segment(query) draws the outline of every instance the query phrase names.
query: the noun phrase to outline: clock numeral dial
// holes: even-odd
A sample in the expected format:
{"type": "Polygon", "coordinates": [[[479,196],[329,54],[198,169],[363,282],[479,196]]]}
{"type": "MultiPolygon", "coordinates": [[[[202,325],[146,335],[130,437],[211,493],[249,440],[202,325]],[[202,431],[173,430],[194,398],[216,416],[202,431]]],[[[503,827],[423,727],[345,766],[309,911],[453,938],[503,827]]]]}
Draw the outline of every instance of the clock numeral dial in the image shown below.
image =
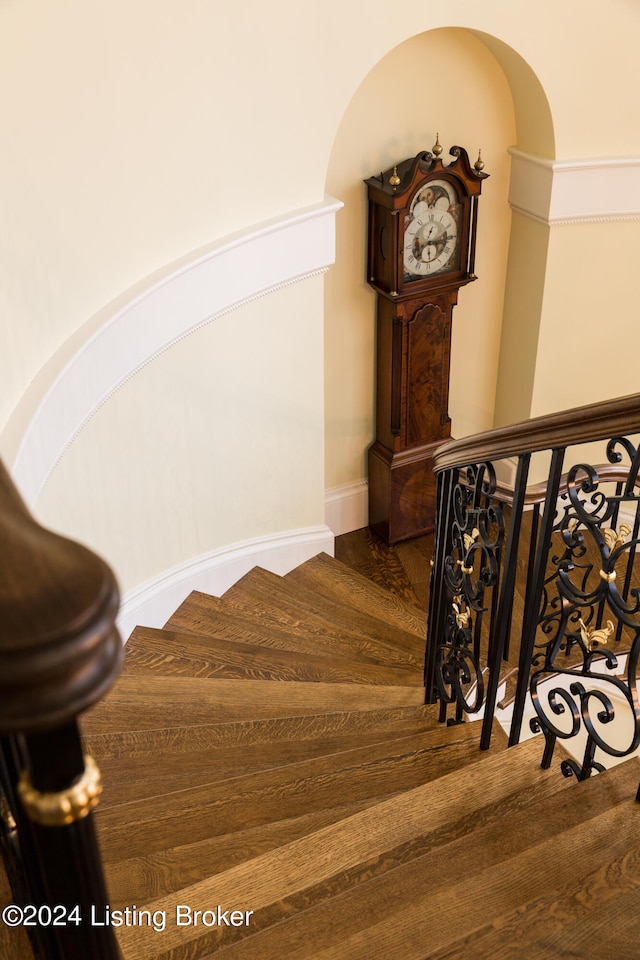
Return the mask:
{"type": "Polygon", "coordinates": [[[457,195],[452,185],[444,181],[433,181],[419,189],[413,199],[405,225],[404,240],[404,273],[407,280],[423,278],[458,268],[459,237],[456,216],[459,207],[457,195]]]}

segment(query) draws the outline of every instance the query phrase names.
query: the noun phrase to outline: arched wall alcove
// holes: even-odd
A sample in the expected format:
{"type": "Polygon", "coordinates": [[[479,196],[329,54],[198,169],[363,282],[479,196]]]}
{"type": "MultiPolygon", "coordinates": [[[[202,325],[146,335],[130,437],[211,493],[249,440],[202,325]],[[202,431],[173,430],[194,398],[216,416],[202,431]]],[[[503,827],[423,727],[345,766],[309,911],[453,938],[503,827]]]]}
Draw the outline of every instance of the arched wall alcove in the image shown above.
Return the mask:
{"type": "Polygon", "coordinates": [[[374,436],[375,295],[366,282],[366,189],[361,181],[424,149],[430,149],[437,133],[446,152],[454,143],[464,146],[474,158],[479,147],[490,178],[484,186],[480,209],[476,270],[479,280],[462,291],[454,313],[450,407],[455,437],[489,428],[510,409],[512,421],[528,415],[548,240],[548,227],[512,213],[509,203],[511,147],[543,157],[554,156],[554,132],[548,101],[535,73],[515,50],[485,33],[458,28],[441,28],[414,36],[388,52],[363,79],[347,107],[336,134],[327,172],[326,191],[346,204],[337,219],[336,263],[325,279],[326,449],[326,486],[330,489],[356,483],[366,476],[366,451],[374,436]],[[528,304],[525,314],[520,309],[521,301],[528,304]],[[519,339],[527,349],[515,349],[519,339]]]}

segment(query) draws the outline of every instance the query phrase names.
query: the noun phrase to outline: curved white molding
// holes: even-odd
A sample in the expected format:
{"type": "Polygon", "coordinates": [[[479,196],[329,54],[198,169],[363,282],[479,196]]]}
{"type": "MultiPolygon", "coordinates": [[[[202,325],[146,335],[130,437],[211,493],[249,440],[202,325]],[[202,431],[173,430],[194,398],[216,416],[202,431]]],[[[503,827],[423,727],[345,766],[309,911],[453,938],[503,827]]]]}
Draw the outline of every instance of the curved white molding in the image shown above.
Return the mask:
{"type": "Polygon", "coordinates": [[[514,148],[509,148],[512,159],[509,201],[513,209],[546,225],[560,225],[577,223],[640,219],[640,157],[608,158],[571,161],[555,161],[525,153],[514,148]]]}
{"type": "Polygon", "coordinates": [[[280,287],[324,271],[335,261],[335,215],[343,203],[327,196],[324,202],[267,222],[204,247],[152,275],[103,309],[61,348],[38,375],[16,409],[3,435],[3,448],[12,465],[13,478],[27,503],[33,506],[56,463],[97,409],[126,381],[154,357],[206,323],[280,287]]]}
{"type": "Polygon", "coordinates": [[[176,566],[131,591],[124,597],[118,620],[121,636],[126,641],[137,624],[160,627],[193,589],[219,596],[256,565],[282,575],[320,552],[334,555],[334,537],[368,525],[368,483],[364,480],[325,490],[325,525],[280,533],[224,547],[176,566]]]}
{"type": "Polygon", "coordinates": [[[281,533],[235,544],[213,551],[180,564],[141,585],[124,597],[118,619],[118,627],[125,643],[135,626],[140,624],[152,627],[161,627],[189,594],[195,589],[218,597],[257,564],[281,576],[322,551],[334,556],[334,536],[326,525],[281,533]]]}

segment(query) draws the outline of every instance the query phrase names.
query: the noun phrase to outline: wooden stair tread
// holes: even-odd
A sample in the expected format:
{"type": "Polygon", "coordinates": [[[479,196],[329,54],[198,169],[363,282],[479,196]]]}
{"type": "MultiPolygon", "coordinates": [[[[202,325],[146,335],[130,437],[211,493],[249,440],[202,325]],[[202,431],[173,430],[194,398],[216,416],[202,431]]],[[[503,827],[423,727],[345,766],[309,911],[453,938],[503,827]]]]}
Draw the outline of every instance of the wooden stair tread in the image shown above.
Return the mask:
{"type": "Polygon", "coordinates": [[[110,731],[160,728],[167,726],[184,726],[187,719],[190,725],[251,719],[255,720],[346,711],[401,707],[419,707],[424,701],[424,689],[419,687],[317,682],[201,679],[189,677],[125,676],[121,676],[108,695],[87,714],[82,726],[90,733],[105,733],[110,731]]]}
{"type": "MultiPolygon", "coordinates": [[[[519,807],[524,795],[532,805],[550,793],[555,795],[569,785],[554,773],[534,767],[540,755],[540,742],[533,740],[507,751],[484,755],[467,770],[458,770],[416,787],[292,843],[212,877],[183,891],[184,901],[201,910],[211,903],[240,903],[259,913],[266,909],[287,913],[287,906],[298,896],[307,907],[305,891],[314,890],[314,897],[320,885],[325,885],[323,900],[333,902],[345,884],[348,890],[378,863],[383,863],[382,878],[396,870],[398,857],[411,863],[415,842],[420,856],[455,838],[464,841],[471,826],[486,809],[499,819],[506,803],[519,807]]],[[[127,930],[122,941],[126,960],[141,960],[148,955],[145,937],[127,930]]],[[[195,940],[197,932],[186,927],[168,931],[164,949],[195,940]]],[[[257,933],[246,941],[254,952],[245,954],[229,947],[229,956],[272,956],[264,952],[257,933]]],[[[370,957],[404,956],[403,950],[371,953],[375,939],[369,942],[370,957]]],[[[173,908],[169,898],[155,901],[154,908],[173,908]]],[[[220,939],[218,931],[202,940],[203,947],[220,939]]],[[[283,940],[280,956],[295,956],[283,940]]],[[[423,896],[433,895],[432,884],[423,883],[423,896]]],[[[276,935],[283,932],[289,924],[280,923],[276,935]]],[[[365,888],[357,885],[352,892],[353,897],[365,888]]],[[[326,916],[327,903],[320,913],[326,916]]],[[[313,939],[305,941],[308,950],[313,939]]],[[[170,955],[181,958],[180,951],[170,955]]],[[[308,912],[317,915],[317,908],[308,912]]]]}
{"type": "Polygon", "coordinates": [[[366,798],[358,802],[332,807],[295,817],[244,829],[236,832],[174,847],[141,856],[107,862],[106,871],[111,902],[115,908],[133,903],[141,905],[204,880],[214,872],[221,872],[300,838],[396,795],[396,790],[391,795],[366,798]]]}
{"type": "MultiPolygon", "coordinates": [[[[204,879],[214,871],[218,873],[258,855],[311,833],[324,826],[346,818],[361,810],[397,795],[399,791],[394,789],[387,795],[368,796],[348,804],[327,807],[291,818],[244,828],[232,833],[185,844],[156,852],[110,862],[108,870],[112,904],[145,903],[152,899],[204,879]]],[[[458,753],[457,760],[459,767],[480,761],[476,743],[472,743],[470,749],[458,753]]],[[[439,772],[444,775],[448,767],[439,762],[438,769],[431,770],[433,777],[439,772]]],[[[504,737],[503,750],[507,746],[504,737]]]]}
{"type": "Polygon", "coordinates": [[[262,617],[268,616],[271,623],[290,622],[304,625],[305,629],[323,636],[330,625],[341,634],[346,628],[351,632],[363,635],[387,645],[399,646],[418,657],[423,657],[426,631],[424,614],[422,618],[422,630],[417,634],[408,630],[401,624],[377,617],[371,604],[362,609],[351,601],[345,601],[299,586],[291,576],[283,578],[256,566],[226,592],[221,599],[226,604],[240,610],[251,610],[257,605],[262,617]]]}
{"type": "MultiPolygon", "coordinates": [[[[434,829],[429,822],[393,847],[382,841],[377,855],[365,856],[356,864],[356,852],[330,849],[345,822],[252,863],[272,880],[264,906],[255,911],[251,929],[232,933],[217,931],[198,942],[198,953],[179,947],[171,952],[172,960],[209,955],[208,949],[238,940],[224,951],[225,960],[255,957],[271,960],[283,955],[298,960],[383,960],[393,955],[408,960],[454,960],[467,955],[511,960],[515,956],[563,956],[561,933],[566,924],[572,930],[597,905],[607,907],[618,895],[638,894],[638,817],[630,789],[638,776],[637,772],[596,785],[597,779],[585,786],[585,811],[577,810],[572,786],[551,771],[530,791],[527,770],[523,768],[519,786],[512,780],[503,796],[471,794],[470,804],[451,805],[434,829]],[[327,877],[318,881],[298,858],[311,855],[319,838],[327,854],[322,861],[327,877]],[[273,880],[276,870],[288,893],[276,902],[273,880]],[[285,875],[278,872],[288,853],[295,855],[285,875]],[[555,941],[556,954],[536,950],[541,938],[547,951],[555,941]],[[624,827],[631,817],[634,823],[627,834],[624,827]],[[607,883],[606,897],[599,895],[607,883]]],[[[373,832],[376,826],[365,818],[402,808],[402,797],[397,797],[351,818],[349,836],[373,832]],[[367,830],[352,830],[357,822],[367,824],[367,830]]],[[[567,957],[634,956],[606,948],[607,934],[600,932],[598,951],[573,952],[574,940],[566,940],[567,957]]],[[[225,883],[233,874],[237,890],[242,867],[218,878],[216,891],[224,899],[225,883]]],[[[443,778],[428,788],[450,788],[453,778],[443,778]]],[[[620,939],[629,950],[627,923],[620,939]]],[[[260,897],[254,887],[253,903],[260,897]]]]}
{"type": "Polygon", "coordinates": [[[452,730],[445,727],[432,731],[428,740],[421,734],[310,759],[303,759],[255,774],[243,775],[100,810],[97,817],[102,844],[107,856],[112,859],[135,856],[256,826],[294,817],[335,805],[335,798],[339,796],[342,803],[352,803],[378,795],[412,787],[478,759],[479,724],[466,724],[452,730]]]}
{"type": "MultiPolygon", "coordinates": [[[[583,881],[584,886],[571,891],[569,898],[559,896],[555,905],[544,904],[544,917],[540,918],[537,932],[527,929],[522,940],[523,952],[533,960],[557,960],[559,946],[573,957],[580,957],[589,960],[611,956],[619,960],[634,960],[638,955],[638,942],[640,931],[637,910],[639,892],[636,880],[640,866],[636,858],[634,864],[628,854],[612,858],[609,870],[621,875],[627,874],[629,891],[623,892],[619,883],[615,887],[614,897],[604,897],[594,908],[599,888],[606,884],[605,870],[601,868],[583,881]],[[570,923],[554,924],[541,929],[542,925],[558,909],[573,908],[578,918],[570,923]],[[592,901],[586,908],[584,903],[586,891],[592,892],[592,901]]],[[[519,930],[513,933],[518,916],[509,918],[506,929],[513,940],[520,937],[519,930]]],[[[511,960],[502,942],[492,956],[499,960],[511,960]]],[[[456,955],[449,953],[449,960],[457,960],[456,955]]]]}
{"type": "MultiPolygon", "coordinates": [[[[470,834],[449,821],[436,845],[412,860],[408,860],[295,916],[237,943],[225,952],[225,960],[254,956],[269,960],[279,955],[298,960],[376,960],[398,955],[405,960],[454,960],[469,955],[510,960],[516,955],[537,958],[567,956],[588,958],[633,955],[610,948],[617,936],[609,927],[609,908],[619,892],[626,896],[640,887],[640,821],[629,789],[638,777],[637,769],[631,777],[612,770],[601,779],[612,778],[608,784],[597,783],[600,777],[581,785],[582,800],[577,806],[571,790],[559,789],[533,802],[527,795],[526,774],[517,793],[492,805],[492,833],[483,825],[470,834]],[[595,944],[582,939],[584,952],[577,951],[571,935],[596,905],[602,927],[595,944]],[[568,926],[570,933],[563,951],[563,930],[568,926]]],[[[628,923],[622,933],[622,942],[629,948],[628,923]]],[[[288,897],[287,912],[291,916],[293,898],[288,897]]],[[[254,930],[263,922],[259,914],[254,921],[254,930]]],[[[313,889],[316,902],[320,891],[313,889]]],[[[182,958],[178,950],[171,957],[182,958]]]]}
{"type": "Polygon", "coordinates": [[[160,629],[136,627],[126,647],[125,670],[128,674],[152,673],[164,676],[182,676],[242,679],[340,682],[419,686],[424,684],[422,670],[416,666],[389,666],[316,654],[270,648],[217,638],[160,629]]]}
{"type": "Polygon", "coordinates": [[[84,717],[85,741],[98,760],[103,757],[121,757],[125,765],[129,760],[150,755],[178,756],[193,750],[215,749],[223,746],[242,746],[248,744],[267,744],[277,741],[309,741],[319,737],[367,735],[371,733],[380,733],[380,739],[439,727],[436,706],[420,706],[361,711],[344,711],[259,720],[254,719],[207,724],[168,727],[105,733],[87,732],[89,714],[84,717]]]}
{"type": "Polygon", "coordinates": [[[395,642],[385,642],[348,626],[316,622],[315,627],[312,618],[307,621],[299,617],[290,617],[286,622],[281,618],[268,620],[265,613],[253,604],[244,609],[194,590],[185,600],[165,625],[165,629],[184,631],[262,646],[312,653],[322,650],[323,654],[352,660],[356,658],[378,663],[404,666],[409,663],[419,667],[423,660],[423,650],[419,655],[415,651],[415,636],[407,645],[406,638],[409,634],[398,632],[395,636],[395,642]]]}
{"type": "Polygon", "coordinates": [[[436,726],[434,722],[397,723],[392,731],[373,730],[330,737],[326,736],[307,740],[279,739],[269,742],[230,744],[214,747],[194,747],[186,753],[183,749],[173,751],[170,745],[162,748],[162,765],[158,763],[158,752],[151,750],[145,755],[132,758],[117,754],[102,754],[90,742],[89,747],[101,770],[104,786],[101,802],[101,808],[142,798],[185,789],[251,773],[257,774],[272,767],[278,767],[304,759],[328,756],[350,750],[394,741],[407,736],[424,736],[436,726]]]}
{"type": "Polygon", "coordinates": [[[426,617],[425,610],[373,582],[338,560],[323,553],[312,558],[285,575],[285,580],[298,586],[362,609],[391,624],[400,626],[424,640],[426,633],[426,617]]]}

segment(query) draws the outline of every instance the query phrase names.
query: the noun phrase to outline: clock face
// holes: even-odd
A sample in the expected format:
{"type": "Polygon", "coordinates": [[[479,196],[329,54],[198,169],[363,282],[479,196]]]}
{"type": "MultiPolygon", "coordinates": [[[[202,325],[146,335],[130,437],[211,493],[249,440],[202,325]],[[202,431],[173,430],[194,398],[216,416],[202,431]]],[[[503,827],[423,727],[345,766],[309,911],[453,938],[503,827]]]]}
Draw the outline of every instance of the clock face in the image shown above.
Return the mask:
{"type": "Polygon", "coordinates": [[[423,279],[459,269],[460,238],[458,229],[459,199],[454,186],[449,181],[433,180],[418,189],[411,202],[409,214],[405,219],[403,260],[405,281],[423,279]]]}

